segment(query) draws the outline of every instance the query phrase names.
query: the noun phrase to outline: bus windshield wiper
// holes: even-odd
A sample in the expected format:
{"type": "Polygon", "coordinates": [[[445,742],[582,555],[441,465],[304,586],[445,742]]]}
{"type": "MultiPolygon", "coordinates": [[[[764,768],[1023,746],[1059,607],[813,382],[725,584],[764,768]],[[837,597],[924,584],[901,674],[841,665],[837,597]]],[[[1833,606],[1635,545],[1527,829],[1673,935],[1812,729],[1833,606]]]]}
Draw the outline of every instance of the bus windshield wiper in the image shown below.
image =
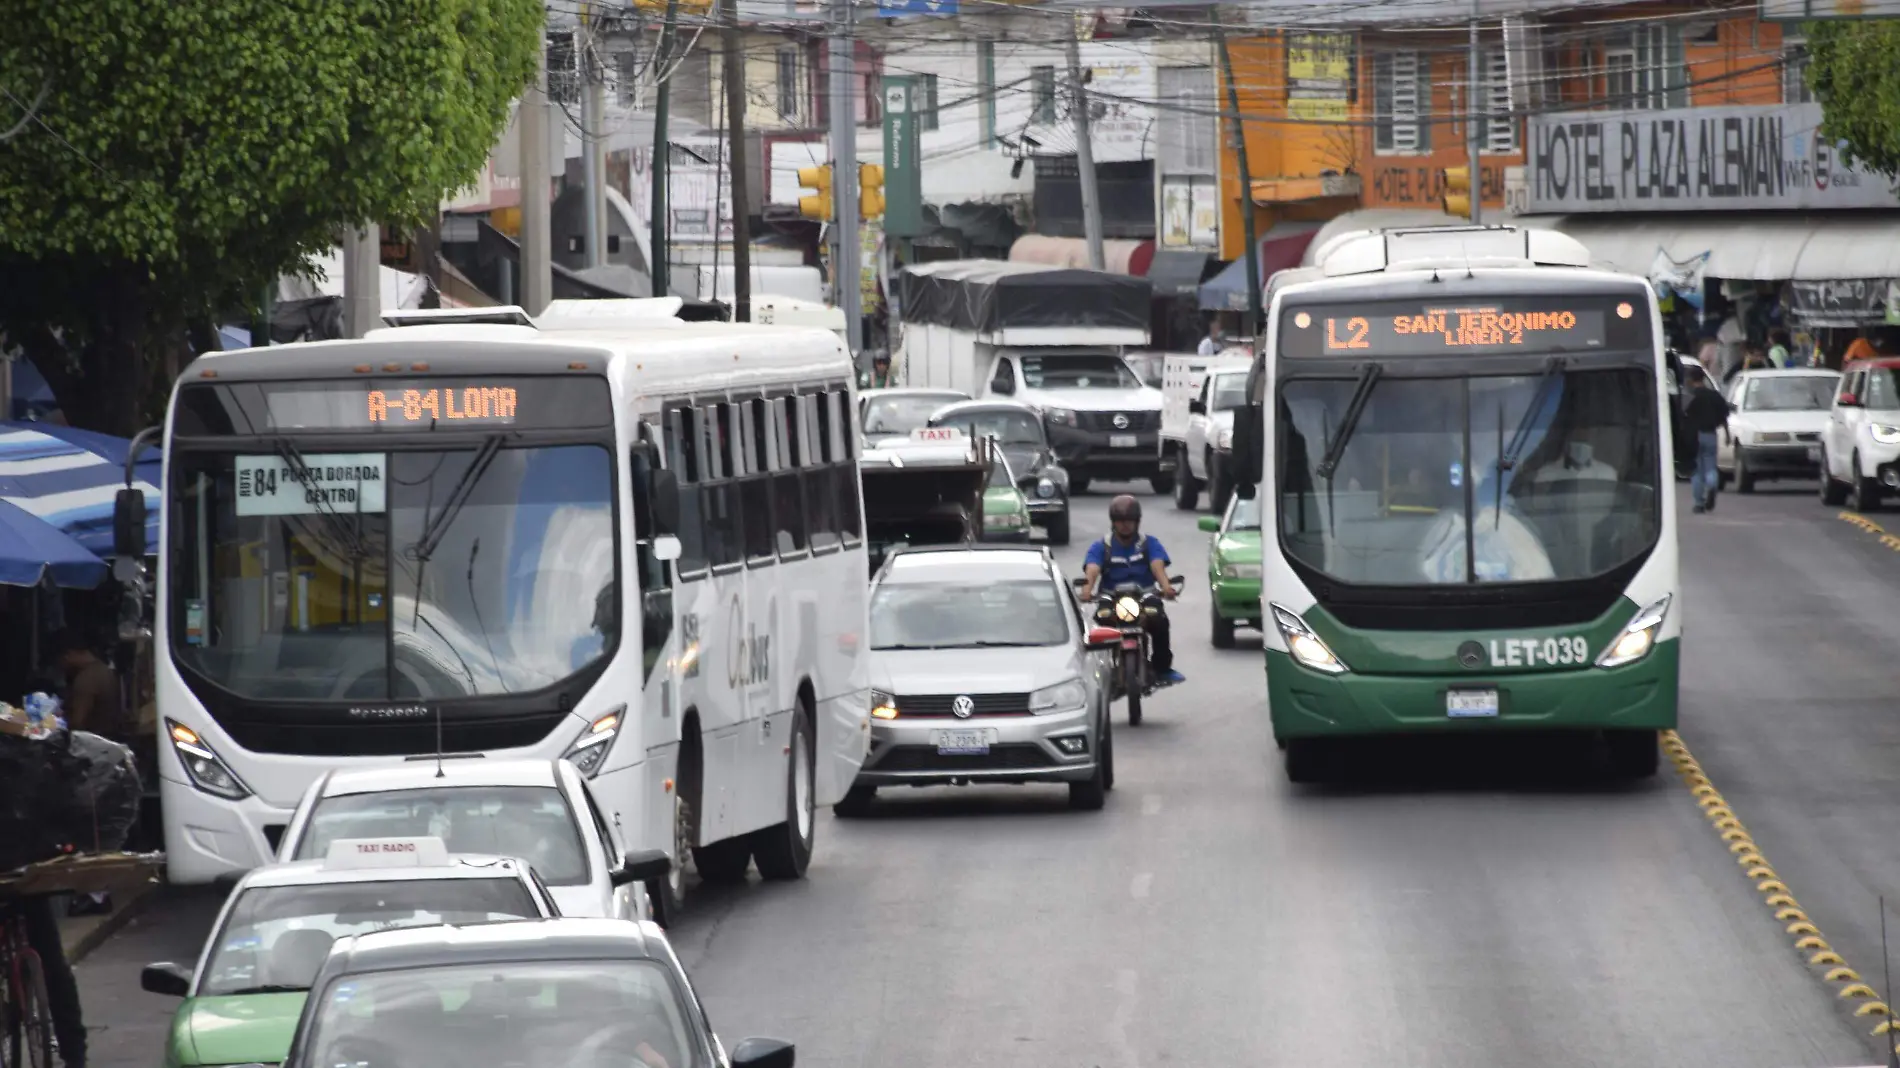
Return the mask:
{"type": "MultiPolygon", "coordinates": [[[[1561,380],[1566,368],[1567,360],[1560,355],[1551,359],[1539,381],[1528,408],[1517,425],[1508,445],[1500,448],[1496,466],[1498,476],[1494,480],[1494,530],[1501,522],[1504,473],[1514,470],[1518,463],[1543,406],[1547,403],[1553,389],[1561,380]]],[[[1502,417],[1499,421],[1500,439],[1502,435],[1502,417]]]]}
{"type": "Polygon", "coordinates": [[[449,498],[435,515],[427,520],[425,528],[414,548],[414,554],[419,564],[425,564],[446,535],[447,529],[498,452],[506,435],[497,432],[484,439],[480,449],[453,487],[449,498]]]}
{"type": "Polygon", "coordinates": [[[287,466],[293,475],[309,492],[319,513],[329,521],[329,526],[338,534],[348,558],[354,562],[364,560],[368,555],[360,527],[360,498],[358,502],[358,524],[348,524],[322,491],[301,450],[286,437],[280,435],[271,439],[274,450],[287,466]]]}
{"type": "Polygon", "coordinates": [[[1336,433],[1316,468],[1316,472],[1330,483],[1377,381],[1382,373],[1382,365],[1378,363],[1368,363],[1357,380],[1353,394],[1336,433]]]}

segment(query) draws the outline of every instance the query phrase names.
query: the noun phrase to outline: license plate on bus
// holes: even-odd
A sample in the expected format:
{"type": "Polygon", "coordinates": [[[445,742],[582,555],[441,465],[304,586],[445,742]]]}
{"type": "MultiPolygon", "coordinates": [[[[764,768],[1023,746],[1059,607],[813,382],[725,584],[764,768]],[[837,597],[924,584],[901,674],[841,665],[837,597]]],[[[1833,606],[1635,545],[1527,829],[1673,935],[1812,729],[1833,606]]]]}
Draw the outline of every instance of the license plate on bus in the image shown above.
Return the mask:
{"type": "Polygon", "coordinates": [[[1446,715],[1451,718],[1477,718],[1498,716],[1500,707],[1498,690],[1493,689],[1477,690],[1449,690],[1446,696],[1446,715]]]}
{"type": "Polygon", "coordinates": [[[1126,449],[1138,448],[1139,440],[1137,435],[1110,435],[1108,440],[1110,448],[1126,449]]]}
{"type": "Polygon", "coordinates": [[[989,732],[981,729],[969,730],[941,730],[936,732],[936,742],[939,755],[987,755],[990,750],[989,732]]]}

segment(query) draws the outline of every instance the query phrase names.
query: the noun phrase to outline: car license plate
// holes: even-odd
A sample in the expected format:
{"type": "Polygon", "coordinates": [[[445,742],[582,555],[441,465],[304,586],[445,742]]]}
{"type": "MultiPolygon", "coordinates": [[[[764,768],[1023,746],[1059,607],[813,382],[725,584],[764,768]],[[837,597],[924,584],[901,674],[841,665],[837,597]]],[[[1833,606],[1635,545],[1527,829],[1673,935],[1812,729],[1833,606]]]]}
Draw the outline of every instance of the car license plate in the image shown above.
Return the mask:
{"type": "Polygon", "coordinates": [[[1479,690],[1449,690],[1446,696],[1446,714],[1452,718],[1498,717],[1500,708],[1498,691],[1493,689],[1479,690]]]}
{"type": "Polygon", "coordinates": [[[973,730],[942,730],[935,732],[939,755],[986,755],[990,750],[989,731],[974,728],[973,730]]]}
{"type": "Polygon", "coordinates": [[[1138,447],[1139,440],[1137,435],[1109,435],[1109,444],[1110,448],[1129,449],[1138,447]]]}

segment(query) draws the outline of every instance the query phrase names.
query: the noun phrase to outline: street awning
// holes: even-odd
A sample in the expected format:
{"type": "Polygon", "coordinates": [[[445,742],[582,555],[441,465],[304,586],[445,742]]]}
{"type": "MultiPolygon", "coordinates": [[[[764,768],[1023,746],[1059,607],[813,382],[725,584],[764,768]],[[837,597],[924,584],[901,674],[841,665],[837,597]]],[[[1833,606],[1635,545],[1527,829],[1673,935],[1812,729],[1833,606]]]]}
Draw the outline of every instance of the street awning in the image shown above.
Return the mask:
{"type": "Polygon", "coordinates": [[[1759,212],[1746,214],[1669,214],[1650,217],[1574,215],[1547,217],[1551,227],[1581,240],[1600,264],[1647,277],[1661,254],[1674,263],[1688,263],[1707,253],[1704,271],[1711,278],[1764,281],[1828,281],[1900,277],[1900,212],[1778,215],[1759,212]]]}
{"type": "Polygon", "coordinates": [[[1211,256],[1203,251],[1158,249],[1155,253],[1147,273],[1156,298],[1196,297],[1211,256]]]}
{"type": "MultiPolygon", "coordinates": [[[[1088,246],[1084,239],[1025,233],[1011,245],[1008,258],[1010,262],[1033,263],[1076,269],[1090,269],[1088,246]]],[[[1141,240],[1110,239],[1103,242],[1104,270],[1111,273],[1142,277],[1147,273],[1155,248],[1153,241],[1141,240]]]]}
{"type": "MultiPolygon", "coordinates": [[[[1319,222],[1291,221],[1274,224],[1259,241],[1260,278],[1263,291],[1267,281],[1278,271],[1299,266],[1310,244],[1323,225],[1319,222]]],[[[1246,279],[1246,258],[1244,254],[1199,288],[1199,306],[1204,311],[1247,311],[1250,304],[1246,279]]]]}

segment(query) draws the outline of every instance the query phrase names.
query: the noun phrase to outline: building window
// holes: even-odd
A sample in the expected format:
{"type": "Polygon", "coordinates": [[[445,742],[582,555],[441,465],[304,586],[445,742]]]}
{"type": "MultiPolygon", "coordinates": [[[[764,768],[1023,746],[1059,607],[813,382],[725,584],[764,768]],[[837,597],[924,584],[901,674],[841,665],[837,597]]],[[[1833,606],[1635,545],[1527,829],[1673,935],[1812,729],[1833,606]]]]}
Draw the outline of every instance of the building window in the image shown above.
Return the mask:
{"type": "Polygon", "coordinates": [[[1604,51],[1606,103],[1612,108],[1651,110],[1686,107],[1688,103],[1687,76],[1680,26],[1674,25],[1652,25],[1638,28],[1613,39],[1604,51]]]}
{"type": "Polygon", "coordinates": [[[989,40],[978,40],[977,47],[979,86],[978,92],[982,142],[983,147],[993,147],[997,142],[996,76],[994,42],[989,40]]]}
{"type": "Polygon", "coordinates": [[[1431,150],[1430,125],[1426,122],[1430,89],[1426,61],[1418,52],[1380,52],[1373,55],[1375,123],[1374,146],[1378,153],[1402,154],[1427,153],[1431,150]]]}
{"type": "Polygon", "coordinates": [[[1173,67],[1158,70],[1159,98],[1176,106],[1177,110],[1158,126],[1158,161],[1162,174],[1216,174],[1218,125],[1213,72],[1210,67],[1173,67]]]}
{"type": "Polygon", "coordinates": [[[1056,79],[1054,66],[1035,66],[1031,71],[1032,112],[1030,122],[1035,125],[1051,124],[1056,121],[1056,79]]]}
{"type": "Polygon", "coordinates": [[[1783,94],[1784,104],[1812,103],[1815,98],[1805,79],[1809,63],[1806,37],[1784,31],[1782,60],[1783,94]]]}
{"type": "Polygon", "coordinates": [[[777,95],[778,113],[783,120],[796,120],[801,114],[800,100],[803,95],[799,49],[795,47],[780,47],[776,52],[777,95]]]}
{"type": "Polygon", "coordinates": [[[1518,150],[1518,122],[1512,114],[1510,71],[1507,53],[1501,48],[1482,51],[1480,62],[1480,92],[1479,103],[1482,115],[1479,136],[1481,151],[1488,154],[1512,154],[1518,150]]]}
{"type": "Polygon", "coordinates": [[[938,75],[934,74],[923,74],[918,77],[916,85],[917,99],[916,104],[920,130],[931,131],[939,129],[938,75]]]}
{"type": "Polygon", "coordinates": [[[546,60],[548,95],[554,101],[567,104],[577,104],[580,98],[577,57],[573,33],[551,33],[547,35],[546,60]]]}
{"type": "Polygon", "coordinates": [[[712,126],[714,121],[710,53],[703,49],[696,49],[680,59],[670,72],[670,103],[676,114],[705,126],[712,126]]]}

